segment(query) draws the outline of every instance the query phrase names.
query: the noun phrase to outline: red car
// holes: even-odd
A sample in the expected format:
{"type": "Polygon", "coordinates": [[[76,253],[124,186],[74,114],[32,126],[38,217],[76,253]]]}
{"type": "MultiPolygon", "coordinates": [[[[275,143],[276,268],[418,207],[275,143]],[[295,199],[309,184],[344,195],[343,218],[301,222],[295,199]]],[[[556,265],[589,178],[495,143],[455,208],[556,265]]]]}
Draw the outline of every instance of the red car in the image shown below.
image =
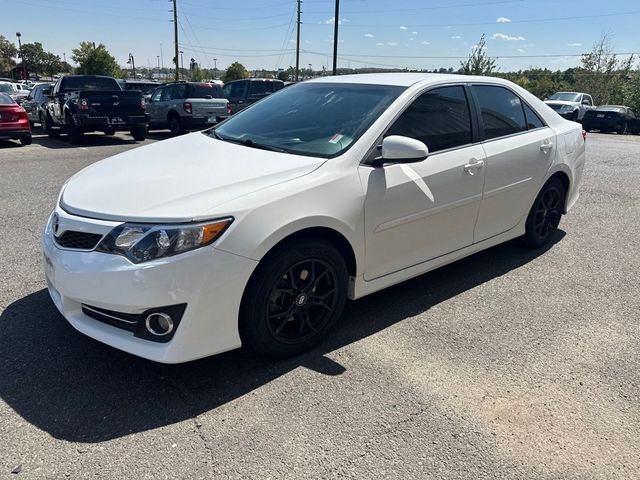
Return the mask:
{"type": "Polygon", "coordinates": [[[32,143],[32,138],[30,124],[26,110],[15,102],[9,95],[0,92],[0,140],[7,139],[20,140],[22,145],[28,145],[32,143]]]}

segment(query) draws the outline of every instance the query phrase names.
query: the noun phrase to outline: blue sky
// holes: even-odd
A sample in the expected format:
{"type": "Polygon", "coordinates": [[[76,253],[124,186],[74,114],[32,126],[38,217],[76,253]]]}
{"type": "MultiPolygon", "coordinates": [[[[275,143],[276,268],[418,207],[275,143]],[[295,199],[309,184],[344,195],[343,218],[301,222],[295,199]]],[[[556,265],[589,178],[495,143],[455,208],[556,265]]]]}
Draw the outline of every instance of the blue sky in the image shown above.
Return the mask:
{"type": "MultiPolygon", "coordinates": [[[[386,66],[420,68],[459,67],[460,57],[465,57],[484,32],[487,36],[489,54],[497,57],[501,72],[534,66],[562,69],[579,64],[578,54],[589,50],[603,32],[609,34],[617,52],[639,52],[640,1],[625,0],[605,2],[592,0],[394,0],[341,0],[339,44],[339,67],[386,66]],[[556,57],[535,57],[541,55],[561,55],[556,57]]],[[[70,58],[71,50],[85,39],[105,44],[121,65],[125,65],[130,51],[138,64],[156,66],[162,43],[163,65],[169,66],[173,50],[173,28],[169,0],[111,0],[107,2],[88,0],[0,0],[0,33],[16,42],[15,32],[20,30],[24,42],[41,41],[46,49],[70,58]]],[[[221,69],[236,60],[251,68],[286,68],[295,63],[295,0],[178,0],[180,42],[186,64],[191,57],[206,67],[213,67],[215,57],[221,69]]],[[[331,64],[334,0],[304,0],[302,6],[301,65],[318,69],[331,64]]]]}

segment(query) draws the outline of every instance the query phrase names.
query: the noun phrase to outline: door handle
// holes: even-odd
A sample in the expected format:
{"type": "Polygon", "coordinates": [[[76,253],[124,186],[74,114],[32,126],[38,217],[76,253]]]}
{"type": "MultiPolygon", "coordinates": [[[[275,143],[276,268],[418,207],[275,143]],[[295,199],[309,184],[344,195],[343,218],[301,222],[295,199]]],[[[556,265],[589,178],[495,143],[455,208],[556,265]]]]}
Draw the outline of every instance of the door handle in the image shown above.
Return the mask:
{"type": "Polygon", "coordinates": [[[476,171],[484,167],[485,163],[483,160],[471,160],[470,163],[464,165],[463,170],[470,175],[475,175],[476,171]]]}
{"type": "Polygon", "coordinates": [[[540,146],[540,150],[545,153],[549,153],[553,148],[553,143],[549,142],[545,142],[540,146]]]}

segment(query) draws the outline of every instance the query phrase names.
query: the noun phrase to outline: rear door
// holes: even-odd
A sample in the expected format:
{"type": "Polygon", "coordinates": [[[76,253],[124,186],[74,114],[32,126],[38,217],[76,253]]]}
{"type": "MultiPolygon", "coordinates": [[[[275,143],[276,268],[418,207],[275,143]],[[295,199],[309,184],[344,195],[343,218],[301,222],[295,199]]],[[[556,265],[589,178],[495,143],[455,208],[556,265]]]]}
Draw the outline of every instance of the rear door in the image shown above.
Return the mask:
{"type": "Polygon", "coordinates": [[[365,202],[366,280],[371,280],[421,263],[471,245],[484,183],[484,152],[482,146],[474,141],[471,112],[465,87],[460,84],[434,88],[423,93],[406,109],[385,134],[407,136],[424,142],[431,151],[427,159],[409,164],[392,164],[377,168],[362,164],[359,168],[359,173],[366,192],[365,202]]]}
{"type": "Polygon", "coordinates": [[[481,132],[484,139],[483,146],[487,162],[483,196],[473,241],[478,242],[503,233],[515,227],[528,212],[555,154],[556,138],[554,131],[543,123],[540,117],[516,94],[505,86],[483,85],[474,85],[472,89],[478,104],[481,132]]]}
{"type": "Polygon", "coordinates": [[[150,101],[147,106],[147,110],[150,115],[151,119],[151,123],[155,126],[163,126],[166,119],[161,116],[162,109],[162,105],[161,101],[163,93],[165,89],[164,87],[160,87],[155,90],[151,96],[150,101]]]}

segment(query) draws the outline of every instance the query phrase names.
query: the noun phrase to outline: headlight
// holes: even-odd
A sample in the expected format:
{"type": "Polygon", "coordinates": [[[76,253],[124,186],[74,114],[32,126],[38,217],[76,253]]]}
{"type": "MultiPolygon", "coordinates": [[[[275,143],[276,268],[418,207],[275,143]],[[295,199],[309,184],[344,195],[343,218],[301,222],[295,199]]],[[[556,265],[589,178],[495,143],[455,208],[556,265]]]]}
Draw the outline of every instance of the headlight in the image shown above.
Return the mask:
{"type": "Polygon", "coordinates": [[[96,250],[100,252],[123,255],[134,263],[139,263],[175,255],[196,249],[210,244],[220,237],[232,222],[232,217],[200,224],[157,225],[126,223],[115,228],[101,241],[96,250]]]}
{"type": "Polygon", "coordinates": [[[570,105],[564,105],[561,107],[561,111],[570,111],[574,110],[574,107],[570,105]]]}

